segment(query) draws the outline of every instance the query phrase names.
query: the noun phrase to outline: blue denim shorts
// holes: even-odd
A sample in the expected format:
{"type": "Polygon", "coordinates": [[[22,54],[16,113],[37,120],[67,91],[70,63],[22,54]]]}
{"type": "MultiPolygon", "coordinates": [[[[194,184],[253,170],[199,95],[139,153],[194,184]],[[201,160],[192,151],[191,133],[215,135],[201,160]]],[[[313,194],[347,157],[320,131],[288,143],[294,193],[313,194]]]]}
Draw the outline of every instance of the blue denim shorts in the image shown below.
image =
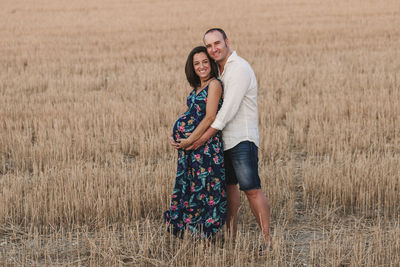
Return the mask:
{"type": "Polygon", "coordinates": [[[258,173],[258,148],[253,142],[249,141],[242,141],[234,147],[228,150],[224,151],[224,157],[226,173],[226,185],[232,185],[239,184],[240,190],[245,191],[255,189],[260,189],[261,187],[260,179],[258,173]]]}

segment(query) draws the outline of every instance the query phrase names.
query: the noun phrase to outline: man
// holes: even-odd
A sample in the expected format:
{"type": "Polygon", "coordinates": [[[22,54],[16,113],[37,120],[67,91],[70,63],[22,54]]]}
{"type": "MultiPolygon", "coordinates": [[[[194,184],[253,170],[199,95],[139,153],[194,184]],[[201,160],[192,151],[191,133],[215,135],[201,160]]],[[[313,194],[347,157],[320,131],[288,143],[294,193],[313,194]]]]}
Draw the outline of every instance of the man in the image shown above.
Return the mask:
{"type": "Polygon", "coordinates": [[[212,28],[205,33],[203,40],[209,54],[218,64],[220,77],[224,85],[224,99],[223,104],[217,115],[215,120],[205,133],[187,149],[196,149],[202,145],[221,129],[223,133],[224,155],[226,174],[228,209],[226,222],[228,229],[231,229],[235,238],[237,227],[238,210],[240,203],[240,192],[237,184],[246,195],[253,213],[263,233],[265,243],[269,246],[271,241],[270,232],[270,209],[268,200],[261,190],[261,185],[258,173],[258,148],[259,144],[258,127],[257,92],[257,83],[255,75],[248,62],[237,55],[235,51],[231,51],[228,38],[223,30],[218,28],[212,28]]]}

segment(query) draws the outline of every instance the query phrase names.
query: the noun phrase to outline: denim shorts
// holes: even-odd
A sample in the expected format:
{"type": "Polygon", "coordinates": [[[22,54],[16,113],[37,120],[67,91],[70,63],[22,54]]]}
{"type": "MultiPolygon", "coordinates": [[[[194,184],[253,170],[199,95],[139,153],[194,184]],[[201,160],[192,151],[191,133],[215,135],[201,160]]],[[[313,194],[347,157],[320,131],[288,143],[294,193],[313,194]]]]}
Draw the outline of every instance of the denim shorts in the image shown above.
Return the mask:
{"type": "Polygon", "coordinates": [[[245,191],[255,189],[260,189],[261,187],[260,179],[258,173],[258,148],[253,142],[249,141],[242,141],[234,147],[228,150],[224,151],[224,157],[226,173],[226,185],[232,185],[239,184],[240,190],[245,191]]]}

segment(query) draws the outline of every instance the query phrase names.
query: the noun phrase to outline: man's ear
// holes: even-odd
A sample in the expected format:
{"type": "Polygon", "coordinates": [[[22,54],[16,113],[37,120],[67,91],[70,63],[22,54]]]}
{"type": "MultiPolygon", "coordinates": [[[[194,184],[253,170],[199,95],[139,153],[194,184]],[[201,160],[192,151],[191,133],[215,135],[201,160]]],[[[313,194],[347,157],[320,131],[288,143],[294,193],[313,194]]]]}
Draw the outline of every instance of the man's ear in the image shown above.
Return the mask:
{"type": "Polygon", "coordinates": [[[225,42],[227,47],[229,48],[229,39],[227,38],[226,37],[225,42]]]}

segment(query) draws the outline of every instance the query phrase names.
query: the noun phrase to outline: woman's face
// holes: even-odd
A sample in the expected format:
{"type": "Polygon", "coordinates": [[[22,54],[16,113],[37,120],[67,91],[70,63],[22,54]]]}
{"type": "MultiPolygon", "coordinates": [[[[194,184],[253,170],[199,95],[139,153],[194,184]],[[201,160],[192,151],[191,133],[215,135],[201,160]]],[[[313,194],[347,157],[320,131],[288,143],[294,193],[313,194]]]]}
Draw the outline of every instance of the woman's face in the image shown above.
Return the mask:
{"type": "Polygon", "coordinates": [[[196,74],[199,76],[200,80],[206,80],[210,77],[211,67],[209,60],[206,54],[207,53],[201,52],[199,53],[194,54],[193,59],[193,66],[196,74]]]}

